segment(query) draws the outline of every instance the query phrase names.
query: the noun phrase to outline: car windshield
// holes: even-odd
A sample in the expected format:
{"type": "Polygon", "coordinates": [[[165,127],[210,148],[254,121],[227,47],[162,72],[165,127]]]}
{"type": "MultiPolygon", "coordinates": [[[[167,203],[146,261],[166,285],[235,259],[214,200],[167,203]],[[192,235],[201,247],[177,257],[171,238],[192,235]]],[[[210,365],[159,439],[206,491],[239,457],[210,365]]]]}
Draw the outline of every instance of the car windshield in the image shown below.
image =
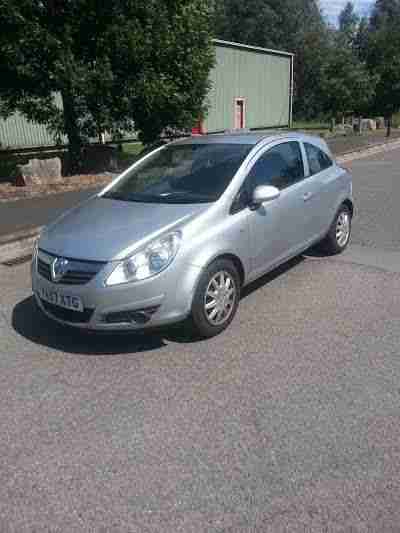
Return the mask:
{"type": "Polygon", "coordinates": [[[102,197],[125,201],[160,203],[203,203],[214,202],[222,195],[240,166],[253,146],[248,144],[201,143],[195,144],[169,145],[141,162],[102,197]]]}

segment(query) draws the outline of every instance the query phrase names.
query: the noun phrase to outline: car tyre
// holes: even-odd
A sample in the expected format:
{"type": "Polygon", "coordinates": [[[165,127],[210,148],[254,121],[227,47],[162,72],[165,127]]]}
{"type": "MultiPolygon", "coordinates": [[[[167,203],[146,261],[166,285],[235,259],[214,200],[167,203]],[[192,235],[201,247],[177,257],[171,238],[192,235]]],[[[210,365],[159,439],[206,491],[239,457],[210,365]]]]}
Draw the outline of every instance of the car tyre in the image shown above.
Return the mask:
{"type": "Polygon", "coordinates": [[[328,233],[324,239],[320,244],[321,250],[330,255],[338,254],[344,251],[349,244],[351,233],[352,216],[348,207],[344,204],[342,204],[337,213],[328,233]]]}
{"type": "Polygon", "coordinates": [[[217,335],[227,328],[232,321],[236,313],[240,297],[241,280],[238,272],[235,266],[231,261],[222,258],[216,260],[207,267],[202,274],[198,283],[194,296],[191,310],[190,323],[192,334],[199,338],[209,338],[217,335]]]}

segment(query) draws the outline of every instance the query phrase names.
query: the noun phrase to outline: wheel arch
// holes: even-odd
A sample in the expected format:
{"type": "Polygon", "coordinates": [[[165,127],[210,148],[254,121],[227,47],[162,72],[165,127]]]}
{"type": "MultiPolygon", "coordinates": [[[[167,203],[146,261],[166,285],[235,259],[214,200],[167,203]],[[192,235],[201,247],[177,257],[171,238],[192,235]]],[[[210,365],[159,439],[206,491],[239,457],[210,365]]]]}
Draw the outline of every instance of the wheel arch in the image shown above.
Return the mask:
{"type": "Polygon", "coordinates": [[[191,301],[191,306],[199,283],[204,272],[211,264],[218,260],[224,259],[229,261],[233,263],[238,272],[240,278],[241,288],[245,282],[246,274],[245,268],[242,261],[236,254],[229,252],[224,252],[212,256],[207,258],[203,263],[200,270],[196,280],[192,294],[191,301]]]}
{"type": "Polygon", "coordinates": [[[352,200],[347,198],[347,199],[344,200],[341,205],[344,205],[349,209],[352,219],[354,215],[354,204],[352,200]]]}
{"type": "Polygon", "coordinates": [[[207,264],[205,268],[206,268],[215,261],[218,260],[224,259],[232,262],[237,270],[240,277],[241,287],[243,286],[245,279],[245,270],[241,260],[240,259],[237,255],[229,253],[225,253],[217,256],[211,261],[207,264]]]}

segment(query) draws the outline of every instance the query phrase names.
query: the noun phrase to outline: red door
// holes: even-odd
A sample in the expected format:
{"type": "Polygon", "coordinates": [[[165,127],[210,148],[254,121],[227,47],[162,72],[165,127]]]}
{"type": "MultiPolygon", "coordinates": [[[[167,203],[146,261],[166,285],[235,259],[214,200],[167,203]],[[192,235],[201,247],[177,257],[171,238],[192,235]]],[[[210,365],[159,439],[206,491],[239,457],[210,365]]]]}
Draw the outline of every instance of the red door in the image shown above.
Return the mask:
{"type": "Polygon", "coordinates": [[[199,120],[197,124],[193,127],[191,131],[192,135],[202,135],[206,133],[206,130],[204,124],[202,120],[199,120]]]}
{"type": "Polygon", "coordinates": [[[245,128],[245,102],[244,98],[236,98],[235,101],[235,129],[241,129],[245,128]]]}

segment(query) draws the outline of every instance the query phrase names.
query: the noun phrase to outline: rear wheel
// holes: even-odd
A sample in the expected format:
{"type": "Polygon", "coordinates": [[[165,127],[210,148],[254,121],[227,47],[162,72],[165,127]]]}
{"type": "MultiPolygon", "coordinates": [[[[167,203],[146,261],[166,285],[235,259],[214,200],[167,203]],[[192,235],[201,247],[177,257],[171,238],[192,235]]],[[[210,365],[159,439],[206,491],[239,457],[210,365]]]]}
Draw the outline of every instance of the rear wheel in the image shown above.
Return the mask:
{"type": "Polygon", "coordinates": [[[211,337],[218,334],[228,327],[234,317],[238,306],[240,295],[240,277],[235,266],[231,261],[224,259],[217,259],[205,269],[199,282],[193,299],[191,317],[192,327],[196,335],[203,338],[211,337]]]}
{"type": "Polygon", "coordinates": [[[337,254],[343,252],[349,243],[351,234],[351,213],[348,207],[344,204],[342,204],[337,213],[329,231],[325,239],[321,242],[321,246],[324,251],[329,254],[337,254]]]}

